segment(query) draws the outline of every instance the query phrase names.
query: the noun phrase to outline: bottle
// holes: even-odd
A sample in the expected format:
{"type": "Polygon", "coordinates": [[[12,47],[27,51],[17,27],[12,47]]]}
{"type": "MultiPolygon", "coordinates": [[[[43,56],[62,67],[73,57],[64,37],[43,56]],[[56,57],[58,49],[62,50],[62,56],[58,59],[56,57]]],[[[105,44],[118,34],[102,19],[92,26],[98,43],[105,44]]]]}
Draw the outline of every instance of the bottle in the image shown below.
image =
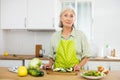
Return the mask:
{"type": "Polygon", "coordinates": [[[112,55],[111,54],[111,48],[108,44],[105,46],[104,53],[104,57],[112,55]]]}
{"type": "Polygon", "coordinates": [[[38,52],[42,49],[42,45],[40,44],[36,44],[35,51],[36,49],[35,54],[36,52],[36,57],[40,57],[40,52],[38,52]]]}
{"type": "Polygon", "coordinates": [[[116,57],[116,50],[114,49],[111,51],[111,55],[112,57],[116,57]]]}
{"type": "Polygon", "coordinates": [[[40,57],[43,57],[44,51],[43,49],[39,49],[41,50],[39,51],[40,57]]]}

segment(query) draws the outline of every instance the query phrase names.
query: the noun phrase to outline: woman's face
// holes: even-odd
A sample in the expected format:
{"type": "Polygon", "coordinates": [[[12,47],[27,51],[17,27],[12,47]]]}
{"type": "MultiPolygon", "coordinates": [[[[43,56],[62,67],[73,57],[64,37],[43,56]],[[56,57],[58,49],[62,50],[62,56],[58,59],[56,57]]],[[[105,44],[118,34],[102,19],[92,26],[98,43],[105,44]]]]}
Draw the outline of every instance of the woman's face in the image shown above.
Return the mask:
{"type": "Polygon", "coordinates": [[[63,27],[72,27],[73,24],[75,19],[75,15],[73,11],[71,10],[67,10],[63,12],[60,18],[61,21],[63,25],[63,27]]]}

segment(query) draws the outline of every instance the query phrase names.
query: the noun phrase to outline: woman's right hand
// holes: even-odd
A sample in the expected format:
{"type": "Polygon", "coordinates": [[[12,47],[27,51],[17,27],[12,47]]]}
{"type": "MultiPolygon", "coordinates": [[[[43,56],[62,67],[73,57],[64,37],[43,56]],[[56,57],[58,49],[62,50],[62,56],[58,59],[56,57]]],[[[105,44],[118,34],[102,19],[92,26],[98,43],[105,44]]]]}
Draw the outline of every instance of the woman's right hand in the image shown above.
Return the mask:
{"type": "Polygon", "coordinates": [[[50,64],[45,64],[43,65],[43,69],[47,70],[52,69],[52,64],[48,63],[50,64]]]}

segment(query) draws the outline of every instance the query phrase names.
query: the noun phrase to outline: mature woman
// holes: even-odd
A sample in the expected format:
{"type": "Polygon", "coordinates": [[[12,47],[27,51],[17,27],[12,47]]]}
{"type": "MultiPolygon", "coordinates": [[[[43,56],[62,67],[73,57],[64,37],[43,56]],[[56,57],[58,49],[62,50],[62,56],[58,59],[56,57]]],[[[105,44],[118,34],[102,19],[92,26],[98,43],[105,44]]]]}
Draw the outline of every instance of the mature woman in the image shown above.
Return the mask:
{"type": "Polygon", "coordinates": [[[85,65],[91,55],[91,51],[88,44],[86,37],[83,32],[80,31],[75,29],[74,25],[75,17],[75,13],[73,9],[71,8],[67,8],[63,10],[60,15],[60,26],[62,29],[63,30],[54,33],[51,38],[51,45],[50,60],[49,64],[45,64],[43,67],[44,69],[49,68],[51,69],[53,65],[54,70],[56,68],[72,68],[75,70],[73,71],[79,70],[85,65]]]}

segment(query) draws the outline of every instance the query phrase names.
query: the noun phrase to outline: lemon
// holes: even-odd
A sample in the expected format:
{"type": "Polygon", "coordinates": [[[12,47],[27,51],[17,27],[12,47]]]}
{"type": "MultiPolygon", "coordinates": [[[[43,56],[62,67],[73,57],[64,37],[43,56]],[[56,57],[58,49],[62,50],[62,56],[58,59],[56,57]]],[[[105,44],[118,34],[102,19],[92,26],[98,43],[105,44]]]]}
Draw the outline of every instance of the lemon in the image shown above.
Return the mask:
{"type": "Polygon", "coordinates": [[[5,51],[4,54],[4,56],[8,56],[9,55],[7,51],[5,51]]]}
{"type": "Polygon", "coordinates": [[[18,75],[22,77],[27,75],[28,74],[27,69],[25,66],[20,66],[18,69],[18,75]]]}

